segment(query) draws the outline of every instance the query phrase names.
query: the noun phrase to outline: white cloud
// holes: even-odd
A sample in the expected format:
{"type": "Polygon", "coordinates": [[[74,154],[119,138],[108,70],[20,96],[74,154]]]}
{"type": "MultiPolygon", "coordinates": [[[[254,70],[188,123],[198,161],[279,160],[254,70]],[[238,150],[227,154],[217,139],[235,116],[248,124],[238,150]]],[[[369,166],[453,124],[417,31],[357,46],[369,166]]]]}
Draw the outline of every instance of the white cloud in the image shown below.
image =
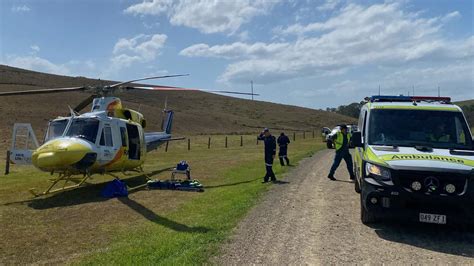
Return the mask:
{"type": "Polygon", "coordinates": [[[228,45],[218,45],[210,47],[206,44],[196,44],[186,48],[182,50],[179,54],[183,56],[192,57],[211,57],[231,59],[242,58],[244,57],[249,58],[261,58],[273,55],[289,47],[289,44],[285,43],[275,43],[267,44],[259,42],[252,44],[248,44],[240,42],[236,42],[228,45]]]}
{"type": "Polygon", "coordinates": [[[46,59],[39,57],[35,55],[25,56],[16,56],[8,55],[5,61],[1,63],[6,65],[42,72],[50,73],[54,74],[67,75],[71,74],[70,70],[66,65],[62,64],[55,64],[46,59]]]}
{"type": "Polygon", "coordinates": [[[163,34],[147,35],[141,34],[129,39],[122,38],[118,40],[113,49],[113,53],[114,55],[111,60],[114,66],[120,68],[129,66],[134,63],[141,62],[146,62],[153,61],[160,54],[163,47],[167,39],[167,36],[163,34]]]}
{"type": "Polygon", "coordinates": [[[13,6],[11,9],[12,12],[20,13],[27,12],[31,11],[31,8],[26,5],[22,5],[20,6],[13,6]]]}
{"type": "Polygon", "coordinates": [[[32,45],[30,46],[31,50],[30,54],[32,55],[36,55],[40,50],[40,47],[37,45],[32,45]]]}
{"type": "Polygon", "coordinates": [[[94,61],[90,60],[70,60],[64,63],[56,63],[42,57],[38,55],[40,47],[36,45],[30,45],[31,51],[28,55],[6,55],[2,61],[0,58],[0,64],[3,64],[11,66],[35,71],[53,74],[64,75],[76,75],[87,76],[91,77],[96,76],[96,65],[94,61]]]}
{"type": "Polygon", "coordinates": [[[124,12],[129,14],[140,15],[166,15],[172,25],[183,26],[197,29],[204,33],[210,33],[225,32],[234,33],[244,24],[249,22],[254,17],[267,14],[273,6],[279,2],[279,0],[235,0],[229,1],[207,0],[154,0],[152,1],[145,1],[141,3],[130,6],[124,12]]]}
{"type": "Polygon", "coordinates": [[[111,58],[111,62],[114,68],[115,67],[116,69],[120,69],[131,66],[133,64],[142,61],[142,58],[138,56],[130,56],[125,54],[121,54],[111,58]]]}
{"type": "Polygon", "coordinates": [[[171,7],[173,3],[173,0],[154,0],[152,1],[144,1],[141,3],[130,6],[124,11],[126,13],[138,15],[159,15],[163,13],[166,13],[171,7]]]}
{"type": "Polygon", "coordinates": [[[243,31],[239,33],[238,32],[237,36],[240,41],[245,41],[249,40],[249,32],[247,31],[243,31]]]}
{"type": "Polygon", "coordinates": [[[323,11],[327,11],[335,9],[336,7],[340,2],[340,0],[325,0],[324,4],[321,5],[317,7],[318,10],[323,11]]]}
{"type": "Polygon", "coordinates": [[[219,79],[225,82],[246,83],[251,79],[260,83],[271,83],[291,79],[312,76],[323,76],[343,73],[349,68],[364,66],[404,65],[417,62],[442,62],[449,63],[455,60],[470,59],[474,58],[474,36],[466,39],[453,40],[444,38],[442,32],[442,28],[450,19],[460,16],[457,12],[450,13],[444,16],[429,18],[422,18],[419,13],[406,12],[396,3],[384,3],[367,7],[351,4],[347,6],[334,16],[323,22],[312,23],[305,25],[296,24],[285,28],[280,28],[276,30],[281,36],[296,35],[296,39],[292,41],[282,41],[274,43],[264,43],[246,44],[239,42],[229,44],[210,46],[206,44],[196,44],[182,50],[181,55],[190,56],[215,57],[235,60],[229,65],[219,79]]]}

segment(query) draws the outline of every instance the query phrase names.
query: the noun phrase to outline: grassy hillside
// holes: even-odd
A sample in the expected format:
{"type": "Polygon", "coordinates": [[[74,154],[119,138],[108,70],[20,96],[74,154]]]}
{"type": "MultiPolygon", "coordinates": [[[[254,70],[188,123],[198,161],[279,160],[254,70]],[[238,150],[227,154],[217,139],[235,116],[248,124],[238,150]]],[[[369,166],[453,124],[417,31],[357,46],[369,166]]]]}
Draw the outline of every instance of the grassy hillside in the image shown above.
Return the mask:
{"type": "MultiPolygon", "coordinates": [[[[283,128],[291,131],[318,129],[323,126],[332,126],[338,123],[355,121],[355,119],[341,115],[318,110],[259,101],[253,101],[201,92],[174,92],[134,91],[117,95],[122,99],[124,106],[140,110],[148,121],[148,131],[158,130],[161,122],[161,112],[165,97],[168,97],[169,107],[176,111],[174,130],[178,135],[254,133],[263,127],[276,128],[283,128]]],[[[75,92],[42,95],[20,96],[10,96],[0,98],[0,112],[2,119],[0,126],[0,151],[4,150],[9,145],[12,126],[14,122],[25,122],[32,123],[38,137],[43,136],[45,127],[49,119],[68,114],[68,106],[74,106],[89,95],[85,93],[75,92]]],[[[23,90],[62,87],[104,84],[110,83],[110,81],[95,80],[82,77],[71,77],[54,75],[36,72],[0,65],[0,91],[23,90]]],[[[172,84],[169,80],[160,84],[172,84]]]]}
{"type": "Polygon", "coordinates": [[[462,108],[468,122],[472,129],[473,127],[474,129],[474,100],[466,100],[468,101],[463,101],[455,103],[457,104],[462,108]]]}

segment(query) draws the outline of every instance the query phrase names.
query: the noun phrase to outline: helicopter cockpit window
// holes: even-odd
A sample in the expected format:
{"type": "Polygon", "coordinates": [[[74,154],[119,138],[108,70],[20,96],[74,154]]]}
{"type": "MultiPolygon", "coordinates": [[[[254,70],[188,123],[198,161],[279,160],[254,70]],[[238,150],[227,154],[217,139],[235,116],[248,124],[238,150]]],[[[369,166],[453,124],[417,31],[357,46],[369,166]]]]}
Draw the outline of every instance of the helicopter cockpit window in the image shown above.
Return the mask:
{"type": "Polygon", "coordinates": [[[102,131],[101,136],[100,143],[98,143],[102,146],[112,147],[113,146],[112,131],[110,126],[105,126],[102,131]]]}
{"type": "Polygon", "coordinates": [[[62,136],[69,120],[67,119],[62,119],[64,120],[59,120],[51,121],[49,124],[45,141],[48,141],[62,136]]]}
{"type": "Polygon", "coordinates": [[[92,118],[74,118],[66,134],[66,136],[72,137],[76,137],[84,139],[94,143],[96,142],[99,124],[99,120],[92,118]]]}

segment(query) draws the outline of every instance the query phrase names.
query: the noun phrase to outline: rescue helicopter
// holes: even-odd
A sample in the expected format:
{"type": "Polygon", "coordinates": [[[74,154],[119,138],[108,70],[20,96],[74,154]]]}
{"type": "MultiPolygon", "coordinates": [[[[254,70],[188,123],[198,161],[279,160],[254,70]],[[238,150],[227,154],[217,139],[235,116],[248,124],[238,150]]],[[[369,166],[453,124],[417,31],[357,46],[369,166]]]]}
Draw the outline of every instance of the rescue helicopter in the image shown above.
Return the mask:
{"type": "Polygon", "coordinates": [[[30,190],[34,196],[39,196],[75,188],[83,185],[94,174],[106,174],[118,179],[114,173],[131,171],[143,172],[143,165],[146,159],[146,153],[155,150],[161,145],[169,141],[179,140],[184,138],[173,138],[171,133],[174,113],[165,106],[161,132],[145,132],[146,121],[143,115],[137,111],[124,107],[120,99],[114,95],[119,92],[126,92],[132,90],[179,91],[202,91],[228,94],[249,95],[259,95],[257,94],[232,91],[191,89],[178,87],[145,85],[146,86],[132,86],[131,84],[139,81],[186,76],[181,74],[150,77],[132,80],[104,86],[86,86],[20,91],[0,92],[0,97],[6,96],[41,94],[80,91],[91,94],[75,107],[70,109],[70,116],[58,117],[49,122],[43,144],[33,151],[12,151],[10,158],[11,161],[31,162],[37,169],[56,175],[51,184],[44,192],[40,193],[30,190]],[[79,113],[91,103],[91,111],[81,114],[79,113]]]}

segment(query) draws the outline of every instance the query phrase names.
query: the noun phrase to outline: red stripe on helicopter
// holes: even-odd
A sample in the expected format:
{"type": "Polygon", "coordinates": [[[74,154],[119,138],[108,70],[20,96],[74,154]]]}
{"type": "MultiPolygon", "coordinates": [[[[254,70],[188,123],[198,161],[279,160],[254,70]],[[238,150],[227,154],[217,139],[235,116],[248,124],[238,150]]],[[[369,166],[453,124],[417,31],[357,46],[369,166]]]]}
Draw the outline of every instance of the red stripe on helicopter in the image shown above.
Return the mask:
{"type": "Polygon", "coordinates": [[[111,161],[103,165],[103,167],[109,166],[121,159],[121,157],[122,157],[124,153],[124,149],[122,148],[119,149],[119,150],[111,161]]]}

